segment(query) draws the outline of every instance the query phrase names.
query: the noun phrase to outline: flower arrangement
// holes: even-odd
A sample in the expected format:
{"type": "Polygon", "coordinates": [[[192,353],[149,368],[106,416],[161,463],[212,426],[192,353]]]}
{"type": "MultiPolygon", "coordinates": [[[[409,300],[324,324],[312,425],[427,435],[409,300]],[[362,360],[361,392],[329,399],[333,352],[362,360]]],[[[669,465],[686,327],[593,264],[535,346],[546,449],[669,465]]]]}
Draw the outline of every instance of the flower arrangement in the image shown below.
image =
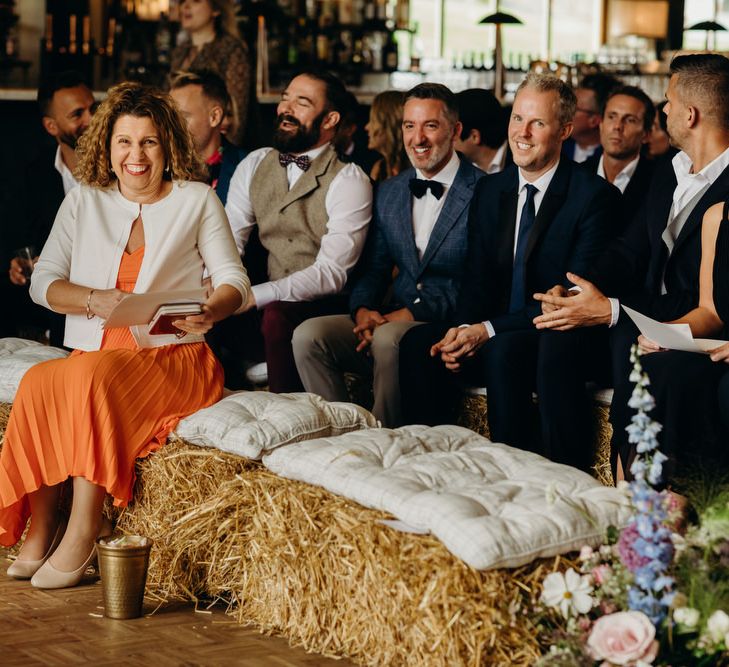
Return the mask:
{"type": "Polygon", "coordinates": [[[535,615],[540,639],[547,650],[537,664],[541,667],[625,666],[632,667],[695,665],[699,667],[729,665],[729,487],[719,488],[698,513],[697,521],[680,536],[677,531],[679,515],[674,497],[667,491],[656,490],[662,479],[662,467],[667,458],[658,450],[657,436],[661,428],[648,414],[655,405],[635,347],[630,355],[634,366],[630,378],[636,385],[628,405],[637,410],[628,429],[630,443],[635,444],[637,455],[631,467],[632,483],[620,483],[633,507],[633,515],[622,532],[611,528],[600,548],[583,547],[576,567],[546,575],[535,615]]]}

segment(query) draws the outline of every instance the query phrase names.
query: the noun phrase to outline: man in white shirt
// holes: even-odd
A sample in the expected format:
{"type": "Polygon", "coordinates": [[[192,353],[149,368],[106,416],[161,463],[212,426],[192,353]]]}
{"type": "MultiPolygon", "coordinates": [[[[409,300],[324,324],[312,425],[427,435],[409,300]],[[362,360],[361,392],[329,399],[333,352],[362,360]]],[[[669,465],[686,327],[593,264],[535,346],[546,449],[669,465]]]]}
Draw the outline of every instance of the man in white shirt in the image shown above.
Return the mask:
{"type": "Polygon", "coordinates": [[[655,162],[641,155],[642,146],[649,141],[656,109],[649,97],[640,88],[633,86],[621,86],[611,92],[606,103],[600,128],[600,139],[603,150],[601,155],[594,155],[585,161],[584,165],[617,187],[622,193],[621,203],[624,214],[614,221],[614,232],[616,237],[620,235],[641,205],[647,194],[653,174],[655,162]]]}
{"type": "Polygon", "coordinates": [[[253,285],[249,299],[240,311],[254,316],[261,327],[238,342],[244,351],[262,340],[271,392],[302,391],[291,347],[291,337],[296,326],[310,317],[346,312],[346,299],[342,294],[349,275],[361,254],[371,216],[372,188],[369,179],[358,166],[340,161],[332,144],[346,101],[345,90],[341,82],[331,74],[312,71],[296,76],[287,86],[278,105],[273,147],[255,150],[240,163],[231,181],[226,208],[238,249],[243,255],[251,232],[257,226],[261,243],[268,253],[268,280],[253,285]]]}
{"type": "Polygon", "coordinates": [[[384,427],[397,427],[403,423],[400,407],[398,348],[401,336],[410,328],[426,321],[440,321],[452,318],[466,254],[468,210],[474,187],[482,172],[454,152],[454,144],[460,133],[456,96],[442,84],[423,83],[406,93],[402,123],[404,145],[413,167],[381,183],[377,190],[368,250],[358,265],[349,300],[350,314],[309,319],[295,330],[293,343],[296,362],[306,390],[318,394],[331,401],[348,401],[349,395],[344,376],[347,372],[372,378],[374,399],[373,413],[384,427]],[[393,282],[393,267],[398,270],[393,282]]]}
{"type": "MultiPolygon", "coordinates": [[[[614,242],[585,276],[571,275],[567,277],[581,289],[569,292],[561,285],[535,297],[542,302],[543,313],[533,320],[538,327],[563,330],[601,325],[611,326],[612,375],[615,391],[611,408],[613,466],[616,473],[619,458],[626,473],[634,454],[624,432],[631,415],[627,402],[631,392],[629,350],[639,333],[620,308],[621,302],[659,321],[672,321],[680,318],[696,307],[699,301],[699,271],[701,260],[701,230],[704,213],[710,207],[729,198],[729,122],[727,94],[729,87],[729,58],[715,54],[694,54],[676,57],[671,64],[671,76],[666,94],[668,102],[665,109],[671,143],[682,150],[673,159],[657,168],[646,200],[631,222],[623,237],[614,242]]],[[[672,448],[665,434],[690,433],[684,425],[677,423],[684,415],[664,414],[663,445],[672,448]],[[668,428],[666,418],[674,420],[668,428]]],[[[676,390],[682,387],[677,366],[668,376],[676,390]]],[[[655,374],[660,372],[658,355],[650,355],[643,365],[656,363],[655,374]]],[[[660,357],[669,361],[672,355],[662,353],[660,357]]]]}
{"type": "Polygon", "coordinates": [[[562,151],[564,156],[581,164],[593,155],[599,155],[602,151],[599,126],[602,119],[602,112],[608,95],[612,89],[620,85],[619,81],[610,75],[602,73],[586,75],[575,90],[577,102],[573,132],[571,136],[564,142],[562,151]]]}
{"type": "MultiPolygon", "coordinates": [[[[13,214],[17,219],[14,231],[15,246],[32,246],[39,253],[50,231],[57,211],[64,197],[77,183],[72,173],[76,166],[75,148],[78,140],[88,127],[97,104],[91,91],[80,74],[69,71],[53,75],[39,85],[37,100],[44,129],[55,141],[56,147],[51,151],[44,151],[27,166],[17,212],[13,214]]],[[[32,304],[27,294],[27,278],[23,274],[23,267],[17,258],[12,258],[9,267],[9,279],[14,287],[10,287],[9,296],[13,300],[16,318],[20,321],[26,316],[43,329],[49,328],[51,332],[51,343],[61,346],[63,338],[63,316],[57,316],[32,304]]]]}
{"type": "Polygon", "coordinates": [[[552,459],[586,468],[590,461],[588,424],[577,423],[572,406],[584,403],[584,383],[577,382],[578,363],[554,376],[544,372],[552,338],[559,338],[561,349],[582,349],[582,336],[543,335],[533,327],[532,319],[540,308],[531,295],[569,267],[588,267],[604,249],[610,234],[610,218],[618,204],[618,191],[591,172],[560,156],[562,143],[571,132],[575,106],[575,94],[565,83],[552,76],[530,73],[517,90],[507,134],[515,163],[503,172],[479,180],[470,208],[467,257],[455,317],[450,321],[457,326],[427,324],[408,330],[400,345],[402,401],[406,422],[431,424],[452,421],[459,378],[488,388],[488,420],[493,440],[525,449],[539,450],[552,459]],[[542,434],[535,438],[531,428],[532,392],[537,390],[542,434]]]}
{"type": "Polygon", "coordinates": [[[495,97],[492,92],[484,89],[467,89],[456,94],[459,110],[459,117],[463,127],[454,147],[487,175],[502,171],[513,162],[507,139],[508,114],[495,97]]]}

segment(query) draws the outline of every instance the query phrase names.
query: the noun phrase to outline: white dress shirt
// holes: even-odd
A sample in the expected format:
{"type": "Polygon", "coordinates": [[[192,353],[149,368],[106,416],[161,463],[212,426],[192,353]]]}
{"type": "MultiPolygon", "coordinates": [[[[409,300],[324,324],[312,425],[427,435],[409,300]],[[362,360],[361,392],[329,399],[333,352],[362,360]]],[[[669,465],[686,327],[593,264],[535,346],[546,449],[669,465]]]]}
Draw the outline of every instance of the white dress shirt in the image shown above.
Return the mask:
{"type": "Polygon", "coordinates": [[[419,259],[422,259],[428,244],[433,229],[443,208],[448,192],[455,178],[460,165],[460,160],[455,150],[443,169],[430,179],[426,178],[420,170],[415,169],[417,179],[436,181],[444,185],[444,191],[440,199],[436,198],[429,188],[422,197],[417,198],[412,194],[412,220],[415,243],[418,251],[419,259]]]}
{"type": "MultiPolygon", "coordinates": [[[[616,176],[612,184],[619,189],[621,193],[624,193],[637,168],[640,159],[640,155],[637,155],[634,160],[628,163],[616,176]]],[[[604,155],[601,155],[598,165],[597,175],[607,180],[604,168],[604,155]]]]}
{"type": "Polygon", "coordinates": [[[59,144],[55,155],[54,166],[55,168],[61,176],[64,190],[64,195],[68,195],[69,191],[78,185],[78,181],[74,177],[72,172],[63,160],[61,148],[59,144]]]}
{"type": "MultiPolygon", "coordinates": [[[[321,239],[321,245],[314,264],[278,280],[265,282],[251,287],[258,309],[274,301],[308,301],[341,292],[346,282],[348,274],[358,260],[364,245],[372,212],[372,188],[370,180],[356,164],[351,163],[344,166],[333,179],[325,197],[325,207],[328,218],[327,231],[321,239]]],[[[257,168],[272,148],[266,147],[252,152],[239,164],[231,180],[226,206],[226,210],[238,251],[243,255],[246,243],[256,222],[250,196],[251,181],[257,168]]],[[[290,190],[304,172],[293,162],[285,167],[290,190]]],[[[304,153],[312,160],[324,151],[328,143],[304,153]]]]}
{"type": "MultiPolygon", "coordinates": [[[[697,173],[692,173],[693,164],[689,156],[683,150],[674,156],[672,163],[677,182],[673,195],[673,201],[666,227],[670,226],[677,214],[704,188],[713,183],[729,165],[729,148],[728,148],[697,173]]],[[[611,321],[609,327],[616,326],[620,313],[620,301],[616,298],[610,298],[611,312],[611,321]]],[[[678,237],[681,229],[670,230],[674,239],[678,237]]],[[[665,235],[668,230],[664,230],[665,235]]]]}
{"type": "MultiPolygon", "coordinates": [[[[533,182],[529,181],[524,177],[521,169],[518,170],[518,198],[516,216],[516,222],[514,235],[513,254],[515,255],[519,235],[519,231],[522,211],[526,201],[527,191],[526,186],[529,184],[535,187],[537,191],[534,196],[535,216],[537,215],[545,193],[549,186],[556,172],[559,165],[559,159],[556,164],[541,176],[533,182]]],[[[494,337],[496,333],[490,321],[484,321],[483,323],[490,337],[494,337]]]]}
{"type": "Polygon", "coordinates": [[[486,170],[486,174],[494,174],[503,171],[505,160],[508,141],[504,141],[493,157],[486,170]]]}
{"type": "Polygon", "coordinates": [[[600,145],[599,143],[584,148],[580,147],[575,141],[575,146],[574,150],[573,159],[575,162],[580,163],[584,162],[594,154],[597,149],[600,145]]]}

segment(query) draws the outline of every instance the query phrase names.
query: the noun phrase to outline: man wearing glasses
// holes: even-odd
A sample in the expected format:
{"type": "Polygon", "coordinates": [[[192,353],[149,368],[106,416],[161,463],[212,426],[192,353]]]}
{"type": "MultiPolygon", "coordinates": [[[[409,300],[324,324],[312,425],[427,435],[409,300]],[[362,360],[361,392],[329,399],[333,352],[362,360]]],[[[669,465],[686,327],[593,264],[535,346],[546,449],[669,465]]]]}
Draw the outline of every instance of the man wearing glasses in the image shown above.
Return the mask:
{"type": "Polygon", "coordinates": [[[574,91],[577,99],[577,106],[574,118],[574,129],[571,137],[563,143],[562,155],[579,163],[583,162],[594,155],[599,156],[603,150],[600,141],[600,124],[602,120],[602,113],[610,92],[620,84],[618,80],[607,74],[598,73],[585,76],[580,84],[574,91]]]}

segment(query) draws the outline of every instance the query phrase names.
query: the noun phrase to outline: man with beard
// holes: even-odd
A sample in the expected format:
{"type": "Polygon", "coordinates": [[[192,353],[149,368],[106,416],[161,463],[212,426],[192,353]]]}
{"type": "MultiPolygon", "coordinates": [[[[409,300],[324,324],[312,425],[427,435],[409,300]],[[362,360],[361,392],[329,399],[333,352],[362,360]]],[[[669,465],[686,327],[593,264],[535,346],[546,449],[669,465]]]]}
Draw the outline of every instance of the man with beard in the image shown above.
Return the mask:
{"type": "MultiPolygon", "coordinates": [[[[562,285],[534,297],[543,303],[543,314],[534,319],[537,327],[563,330],[604,325],[610,327],[611,358],[614,392],[611,408],[613,472],[627,472],[635,452],[625,429],[634,411],[627,406],[631,391],[629,351],[639,335],[636,327],[620,307],[622,303],[662,322],[680,320],[699,305],[699,277],[703,218],[709,207],[729,199],[729,58],[716,54],[693,54],[674,57],[664,107],[671,144],[682,150],[671,160],[657,166],[645,203],[632,220],[625,234],[614,242],[586,274],[568,275],[568,279],[582,289],[568,293],[562,285]]],[[[653,416],[664,425],[658,441],[671,460],[664,470],[671,474],[674,463],[684,455],[692,456],[704,440],[711,441],[711,420],[697,418],[704,406],[716,406],[715,386],[706,375],[703,382],[694,382],[699,355],[663,352],[646,356],[642,362],[651,379],[651,391],[659,402],[653,416]]],[[[573,362],[565,358],[565,366],[573,362]]]]}
{"type": "Polygon", "coordinates": [[[347,102],[344,85],[332,74],[310,71],[295,77],[287,86],[278,105],[273,146],[254,151],[240,163],[231,181],[226,209],[239,251],[243,254],[252,229],[257,226],[261,243],[268,253],[267,280],[253,285],[248,301],[240,309],[242,316],[227,319],[238,332],[225,335],[224,348],[234,346],[249,359],[263,346],[263,356],[267,364],[269,389],[275,392],[303,391],[290,345],[293,331],[304,320],[316,316],[346,312],[347,300],[341,293],[364,245],[372,210],[372,188],[368,178],[356,164],[346,164],[338,158],[332,142],[347,102]],[[252,317],[256,327],[249,327],[252,317]]]}
{"type": "Polygon", "coordinates": [[[474,187],[482,172],[455,153],[454,146],[461,131],[456,96],[444,85],[424,82],[406,93],[402,122],[404,146],[413,167],[380,183],[376,193],[370,242],[353,281],[349,303],[350,315],[336,315],[306,320],[294,333],[293,345],[297,366],[306,389],[331,401],[350,400],[343,374],[349,372],[372,378],[374,399],[373,412],[385,427],[397,427],[403,423],[400,407],[398,348],[400,339],[408,329],[427,321],[441,321],[452,317],[466,254],[467,216],[474,187]],[[393,283],[393,266],[398,269],[393,283]]]}
{"type": "Polygon", "coordinates": [[[621,201],[624,215],[614,221],[614,230],[616,237],[622,233],[628,222],[639,208],[647,194],[653,174],[654,162],[641,155],[641,147],[649,141],[656,110],[651,100],[640,88],[633,86],[622,86],[611,92],[606,103],[600,125],[600,139],[603,150],[602,155],[594,155],[586,160],[584,165],[617,187],[622,193],[621,201]]]}
{"type": "MultiPolygon", "coordinates": [[[[14,246],[33,246],[38,254],[47,238],[59,207],[65,196],[77,183],[73,175],[76,164],[75,148],[78,140],[88,127],[97,103],[81,75],[75,72],[69,71],[53,75],[39,86],[37,98],[44,130],[56,141],[56,148],[43,152],[27,166],[17,213],[12,214],[18,223],[13,235],[14,246]]],[[[50,331],[50,343],[57,346],[62,345],[63,337],[64,316],[53,313],[32,303],[27,290],[28,279],[23,273],[23,267],[16,257],[10,261],[8,294],[13,306],[12,311],[17,323],[34,325],[50,331]]]]}
{"type": "Polygon", "coordinates": [[[612,185],[560,155],[563,141],[570,135],[576,102],[574,92],[557,77],[529,73],[517,90],[507,133],[515,164],[501,172],[481,179],[476,186],[469,213],[467,254],[455,316],[449,324],[426,324],[408,330],[400,345],[402,401],[406,422],[434,424],[453,421],[458,394],[458,377],[488,388],[488,418],[492,439],[523,449],[536,450],[557,461],[587,468],[590,459],[588,425],[576,423],[574,405],[581,402],[584,383],[574,395],[574,368],[560,368],[560,373],[549,372],[553,349],[581,352],[586,348],[580,336],[537,331],[531,321],[540,308],[531,295],[568,271],[584,270],[601,254],[610,236],[610,222],[620,195],[612,185]],[[534,438],[531,427],[532,393],[537,391],[542,437],[534,438]],[[562,336],[555,347],[550,340],[562,336]]]}

